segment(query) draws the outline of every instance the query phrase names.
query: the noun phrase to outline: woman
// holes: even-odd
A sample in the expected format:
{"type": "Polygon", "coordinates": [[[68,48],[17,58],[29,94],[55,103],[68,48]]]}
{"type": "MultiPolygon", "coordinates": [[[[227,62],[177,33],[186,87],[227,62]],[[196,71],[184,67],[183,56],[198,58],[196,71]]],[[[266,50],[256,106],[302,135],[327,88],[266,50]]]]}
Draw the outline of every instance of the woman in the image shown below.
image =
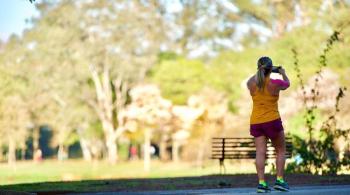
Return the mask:
{"type": "Polygon", "coordinates": [[[284,131],[278,108],[279,91],[287,89],[291,85],[283,67],[278,69],[284,80],[279,80],[270,79],[270,75],[273,67],[272,60],[268,57],[261,57],[258,61],[258,72],[248,80],[247,85],[253,100],[253,108],[250,120],[250,134],[255,137],[256,155],[256,166],[259,183],[257,189],[257,193],[265,193],[271,191],[266,182],[264,176],[265,162],[267,146],[267,139],[270,139],[276,151],[276,158],[277,176],[274,188],[281,191],[289,191],[288,184],[284,181],[283,177],[285,161],[285,142],[284,131]]]}

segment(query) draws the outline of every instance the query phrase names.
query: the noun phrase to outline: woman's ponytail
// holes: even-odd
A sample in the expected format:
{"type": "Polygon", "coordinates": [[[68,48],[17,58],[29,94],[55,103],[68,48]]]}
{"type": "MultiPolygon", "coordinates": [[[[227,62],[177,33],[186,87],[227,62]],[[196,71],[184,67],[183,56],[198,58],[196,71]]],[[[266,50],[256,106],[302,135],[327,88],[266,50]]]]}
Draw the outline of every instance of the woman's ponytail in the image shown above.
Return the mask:
{"type": "Polygon", "coordinates": [[[261,57],[258,61],[258,65],[257,80],[257,85],[260,91],[264,89],[265,85],[265,80],[266,76],[268,76],[272,68],[272,61],[269,57],[263,56],[265,57],[261,57]]]}
{"type": "Polygon", "coordinates": [[[265,73],[264,68],[258,68],[257,77],[257,85],[259,89],[259,90],[263,90],[265,83],[265,73]]]}

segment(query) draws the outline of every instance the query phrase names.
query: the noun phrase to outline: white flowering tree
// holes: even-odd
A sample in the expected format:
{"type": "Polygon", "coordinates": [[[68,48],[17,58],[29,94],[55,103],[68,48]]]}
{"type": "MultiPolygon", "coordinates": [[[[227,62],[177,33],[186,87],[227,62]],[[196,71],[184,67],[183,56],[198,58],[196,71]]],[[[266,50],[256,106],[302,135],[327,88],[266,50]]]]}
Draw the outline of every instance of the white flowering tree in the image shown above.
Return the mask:
{"type": "Polygon", "coordinates": [[[132,88],[129,93],[131,97],[132,101],[128,106],[125,111],[121,113],[128,122],[126,123],[125,127],[133,131],[138,130],[142,130],[144,135],[144,145],[143,149],[144,155],[144,168],[147,172],[150,168],[150,157],[151,153],[150,149],[151,145],[151,140],[154,133],[157,129],[160,132],[164,131],[165,134],[169,128],[163,128],[171,121],[172,117],[171,111],[172,103],[169,101],[161,97],[160,91],[158,87],[154,85],[148,84],[142,84],[132,88]],[[136,125],[131,121],[136,121],[137,125],[136,125]]]}
{"type": "Polygon", "coordinates": [[[191,156],[196,156],[197,165],[200,166],[202,165],[203,161],[209,153],[206,151],[210,151],[210,138],[217,133],[225,128],[224,126],[225,122],[225,118],[228,114],[228,100],[224,94],[210,88],[206,88],[194,95],[189,98],[187,103],[190,108],[196,109],[201,111],[201,115],[195,120],[192,126],[191,135],[191,141],[187,148],[187,152],[191,153],[191,156]],[[196,151],[191,147],[196,144],[196,151]]]}
{"type": "Polygon", "coordinates": [[[174,132],[171,137],[172,141],[172,159],[174,162],[178,162],[180,158],[179,157],[179,150],[181,146],[187,143],[187,139],[189,138],[191,131],[196,122],[199,118],[204,112],[204,109],[199,107],[192,107],[185,105],[183,106],[174,106],[172,110],[173,113],[175,117],[179,119],[179,125],[177,131],[174,132]]]}

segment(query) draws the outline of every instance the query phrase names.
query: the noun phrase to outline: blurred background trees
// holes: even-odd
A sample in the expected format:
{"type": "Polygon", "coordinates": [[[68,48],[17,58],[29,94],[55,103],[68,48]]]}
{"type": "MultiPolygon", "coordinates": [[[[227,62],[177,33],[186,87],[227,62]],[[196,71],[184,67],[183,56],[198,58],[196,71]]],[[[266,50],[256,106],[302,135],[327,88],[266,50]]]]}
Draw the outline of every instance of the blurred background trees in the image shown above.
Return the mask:
{"type": "MultiPolygon", "coordinates": [[[[270,56],[276,65],[283,65],[292,79],[292,88],[281,95],[280,108],[287,132],[306,138],[303,123],[303,104],[296,72],[294,72],[292,48],[298,48],[299,60],[304,79],[311,78],[318,69],[320,56],[328,38],[334,30],[341,30],[339,41],[327,55],[328,66],[320,85],[320,97],[316,103],[321,106],[314,112],[322,118],[330,107],[339,86],[349,86],[350,60],[350,2],[343,0],[289,1],[267,0],[223,0],[213,1],[205,0],[193,1],[187,0],[165,1],[146,0],[116,1],[99,0],[85,1],[60,0],[56,1],[32,1],[39,11],[41,16],[29,20],[34,25],[20,36],[14,35],[7,40],[0,42],[0,73],[1,77],[0,106],[1,111],[0,146],[0,161],[14,162],[16,158],[33,159],[35,151],[42,150],[44,158],[57,158],[61,160],[82,157],[86,160],[105,159],[112,163],[129,159],[129,147],[145,160],[145,170],[149,169],[150,158],[159,156],[161,160],[182,160],[195,161],[200,166],[209,154],[208,146],[212,136],[248,136],[249,118],[251,106],[249,95],[245,88],[245,79],[256,72],[256,60],[263,55],[270,56]],[[51,150],[45,150],[42,143],[46,143],[51,150]]],[[[345,122],[350,116],[348,111],[349,99],[344,98],[339,101],[341,110],[338,114],[342,128],[349,128],[345,122]]],[[[308,95],[313,87],[306,87],[308,95]]],[[[323,121],[316,119],[315,123],[319,125],[323,121]]]]}

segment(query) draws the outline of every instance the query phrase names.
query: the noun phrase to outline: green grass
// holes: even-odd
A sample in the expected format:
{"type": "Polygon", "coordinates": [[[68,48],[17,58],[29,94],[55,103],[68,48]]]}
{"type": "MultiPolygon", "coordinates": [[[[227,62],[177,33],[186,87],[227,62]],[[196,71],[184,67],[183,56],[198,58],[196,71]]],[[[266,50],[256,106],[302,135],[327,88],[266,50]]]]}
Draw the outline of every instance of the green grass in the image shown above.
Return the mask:
{"type": "MultiPolygon", "coordinates": [[[[4,163],[0,165],[0,185],[4,185],[24,183],[46,182],[63,181],[95,180],[129,178],[156,178],[173,177],[196,176],[219,174],[219,163],[216,161],[209,161],[202,167],[197,167],[190,163],[164,163],[156,160],[151,162],[151,170],[147,172],[143,170],[143,162],[141,161],[122,162],[112,165],[104,161],[90,162],[86,162],[82,160],[69,160],[61,162],[54,160],[46,160],[40,163],[36,163],[29,161],[19,161],[13,166],[4,163]]],[[[233,163],[225,162],[229,174],[244,173],[254,173],[255,170],[253,162],[247,164],[243,163],[233,163]]]]}

